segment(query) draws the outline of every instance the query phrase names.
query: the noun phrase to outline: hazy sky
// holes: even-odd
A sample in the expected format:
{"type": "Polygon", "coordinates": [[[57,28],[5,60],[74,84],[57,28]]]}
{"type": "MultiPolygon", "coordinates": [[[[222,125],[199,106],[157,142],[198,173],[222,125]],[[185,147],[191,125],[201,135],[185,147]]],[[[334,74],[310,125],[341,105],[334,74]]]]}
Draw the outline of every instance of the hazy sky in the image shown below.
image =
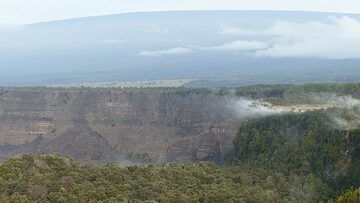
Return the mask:
{"type": "Polygon", "coordinates": [[[127,12],[142,11],[186,10],[291,10],[314,11],[342,12],[347,13],[360,13],[360,0],[0,0],[0,24],[23,24],[46,21],[79,17],[111,14],[127,12]]]}

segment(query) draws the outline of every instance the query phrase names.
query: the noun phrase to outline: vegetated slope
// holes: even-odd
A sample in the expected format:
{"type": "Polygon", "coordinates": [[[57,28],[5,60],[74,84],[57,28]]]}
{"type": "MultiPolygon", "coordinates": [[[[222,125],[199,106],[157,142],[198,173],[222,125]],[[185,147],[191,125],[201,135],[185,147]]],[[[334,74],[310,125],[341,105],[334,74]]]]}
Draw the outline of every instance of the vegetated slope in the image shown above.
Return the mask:
{"type": "Polygon", "coordinates": [[[8,160],[0,166],[0,202],[22,202],[26,201],[49,202],[120,202],[125,201],[138,202],[148,200],[159,202],[232,202],[236,201],[245,202],[279,202],[281,198],[276,186],[275,180],[263,178],[260,173],[242,171],[237,168],[225,169],[219,168],[212,164],[203,163],[169,164],[141,166],[121,167],[113,165],[108,165],[98,168],[81,165],[68,158],[61,158],[57,156],[35,156],[26,155],[8,160]]]}
{"type": "MultiPolygon", "coordinates": [[[[318,201],[326,199],[342,192],[352,187],[360,187],[360,132],[359,128],[353,129],[342,129],[337,126],[329,116],[334,115],[334,111],[341,111],[337,109],[332,109],[325,111],[319,111],[307,112],[303,114],[288,114],[272,116],[248,121],[240,127],[239,131],[234,141],[234,150],[225,158],[230,165],[240,165],[247,168],[264,169],[271,177],[277,174],[281,174],[286,177],[287,189],[284,188],[284,195],[290,200],[294,201],[299,198],[307,201],[318,201]]],[[[340,115],[345,112],[336,113],[340,115]]]]}
{"type": "Polygon", "coordinates": [[[332,109],[327,111],[315,111],[302,114],[292,114],[279,115],[247,121],[240,129],[234,143],[234,151],[228,155],[226,162],[230,164],[220,168],[212,164],[203,163],[167,164],[141,166],[121,167],[111,164],[101,167],[93,167],[77,163],[68,158],[47,155],[43,156],[34,156],[26,155],[8,160],[0,166],[0,190],[2,201],[8,200],[17,201],[25,200],[36,201],[58,201],[62,202],[75,201],[137,201],[152,200],[162,202],[230,202],[239,201],[262,202],[316,202],[329,199],[351,187],[359,187],[360,155],[360,129],[345,131],[333,127],[327,113],[338,110],[332,109]]]}
{"type": "Polygon", "coordinates": [[[327,203],[356,203],[360,201],[360,188],[354,190],[350,190],[343,194],[339,196],[334,200],[331,200],[327,203]]]}
{"type": "Polygon", "coordinates": [[[287,105],[298,104],[310,104],[317,103],[326,102],[326,96],[336,95],[337,96],[351,96],[354,98],[360,98],[360,83],[321,83],[319,84],[290,85],[258,85],[246,87],[234,88],[225,88],[218,91],[223,95],[228,94],[232,91],[238,96],[255,98],[258,99],[263,99],[271,103],[276,104],[283,104],[287,105]]]}

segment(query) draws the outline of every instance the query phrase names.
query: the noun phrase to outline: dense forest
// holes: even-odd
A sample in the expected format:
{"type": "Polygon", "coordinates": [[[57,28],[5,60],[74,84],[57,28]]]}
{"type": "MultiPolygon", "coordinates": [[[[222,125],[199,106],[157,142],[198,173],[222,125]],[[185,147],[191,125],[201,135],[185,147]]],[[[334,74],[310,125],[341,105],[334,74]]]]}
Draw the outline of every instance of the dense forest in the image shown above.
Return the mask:
{"type": "MultiPolygon", "coordinates": [[[[323,84],[316,84],[294,85],[261,85],[245,87],[235,88],[235,96],[247,97],[259,99],[263,99],[274,104],[294,104],[315,103],[321,101],[314,100],[314,97],[321,95],[351,96],[355,98],[360,98],[360,83],[327,83],[323,84]]],[[[231,91],[228,89],[222,89],[218,91],[224,93],[228,93],[231,91]]]]}
{"type": "Polygon", "coordinates": [[[359,202],[360,198],[360,188],[353,190],[351,190],[339,196],[334,200],[335,199],[330,200],[329,203],[354,203],[359,202]]]}
{"type": "Polygon", "coordinates": [[[27,202],[31,201],[48,202],[94,202],[98,201],[111,202],[127,201],[138,202],[148,200],[159,202],[227,202],[240,201],[259,202],[278,201],[282,199],[281,192],[276,187],[286,183],[282,180],[277,180],[265,177],[263,172],[245,171],[237,167],[226,168],[220,168],[212,164],[207,163],[169,164],[141,166],[122,167],[114,165],[107,165],[103,167],[93,167],[80,164],[69,159],[56,156],[38,156],[24,155],[17,158],[10,159],[0,166],[0,202],[27,202]]]}
{"type": "MultiPolygon", "coordinates": [[[[286,113],[248,119],[241,122],[239,130],[233,142],[233,149],[224,156],[221,166],[203,162],[195,163],[162,163],[123,167],[115,164],[109,164],[99,167],[75,162],[71,158],[52,155],[44,155],[40,156],[26,155],[9,159],[0,166],[0,202],[104,202],[128,201],[133,202],[151,201],[160,202],[325,202],[356,202],[360,200],[360,156],[359,106],[346,108],[332,108],[301,113],[286,113]]],[[[275,103],[283,104],[312,103],[307,94],[323,94],[350,95],[354,98],[360,98],[360,84],[311,84],[302,86],[284,85],[244,87],[246,88],[208,90],[202,89],[194,90],[176,89],[177,93],[182,94],[196,93],[201,94],[210,92],[220,95],[234,94],[240,97],[258,98],[275,103]]]]}
{"type": "MultiPolygon", "coordinates": [[[[360,129],[341,130],[333,126],[329,118],[328,111],[323,110],[297,114],[284,114],[249,120],[242,125],[234,142],[234,148],[225,158],[221,167],[210,163],[166,164],[158,164],[143,166],[122,167],[111,164],[101,167],[95,167],[81,164],[73,161],[69,158],[63,158],[56,156],[38,156],[24,155],[20,157],[10,159],[0,166],[0,190],[2,201],[9,200],[16,202],[25,201],[59,202],[96,201],[113,202],[127,200],[140,201],[151,200],[161,202],[223,202],[246,201],[251,202],[278,201],[296,201],[315,202],[327,200],[334,198],[352,188],[360,187],[360,129]]],[[[340,203],[345,198],[354,198],[351,194],[338,197],[340,203]]]]}
{"type": "Polygon", "coordinates": [[[359,129],[347,129],[343,130],[336,127],[329,117],[330,113],[336,110],[320,111],[307,112],[303,114],[285,114],[252,120],[242,125],[237,136],[234,141],[234,149],[226,158],[227,163],[231,165],[240,165],[246,168],[253,168],[266,170],[269,175],[281,174],[285,177],[286,181],[289,185],[289,190],[285,190],[285,196],[291,195],[294,191],[305,194],[309,193],[318,201],[343,192],[349,188],[360,186],[360,133],[359,129]]]}

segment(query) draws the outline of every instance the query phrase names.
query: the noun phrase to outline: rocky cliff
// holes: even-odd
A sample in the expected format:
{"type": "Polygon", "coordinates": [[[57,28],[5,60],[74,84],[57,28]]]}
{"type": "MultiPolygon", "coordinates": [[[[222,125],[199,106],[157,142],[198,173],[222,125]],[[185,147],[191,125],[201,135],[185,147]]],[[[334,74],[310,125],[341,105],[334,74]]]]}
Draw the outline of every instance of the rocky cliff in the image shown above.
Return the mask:
{"type": "Polygon", "coordinates": [[[0,148],[1,160],[8,156],[27,152],[38,153],[58,153],[64,155],[69,155],[79,160],[102,162],[114,161],[123,162],[177,161],[181,162],[188,161],[207,160],[218,161],[221,155],[231,148],[233,139],[239,126],[239,122],[233,115],[222,96],[194,91],[181,91],[174,89],[74,89],[17,88],[0,90],[0,148]]]}

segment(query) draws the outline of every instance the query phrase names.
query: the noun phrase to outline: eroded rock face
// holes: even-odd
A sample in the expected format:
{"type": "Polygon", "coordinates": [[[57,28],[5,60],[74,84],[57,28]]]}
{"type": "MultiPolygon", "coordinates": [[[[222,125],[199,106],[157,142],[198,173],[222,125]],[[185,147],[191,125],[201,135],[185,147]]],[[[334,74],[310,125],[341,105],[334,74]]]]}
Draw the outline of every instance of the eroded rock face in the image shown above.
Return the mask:
{"type": "Polygon", "coordinates": [[[1,158],[12,155],[26,152],[41,153],[58,153],[71,156],[79,160],[92,160],[104,162],[130,159],[148,159],[145,161],[194,161],[206,159],[216,161],[225,152],[231,148],[233,138],[239,126],[239,122],[227,107],[224,97],[219,96],[208,93],[199,93],[160,89],[93,89],[89,90],[79,89],[33,89],[14,89],[2,90],[0,98],[0,146],[1,158]]]}

